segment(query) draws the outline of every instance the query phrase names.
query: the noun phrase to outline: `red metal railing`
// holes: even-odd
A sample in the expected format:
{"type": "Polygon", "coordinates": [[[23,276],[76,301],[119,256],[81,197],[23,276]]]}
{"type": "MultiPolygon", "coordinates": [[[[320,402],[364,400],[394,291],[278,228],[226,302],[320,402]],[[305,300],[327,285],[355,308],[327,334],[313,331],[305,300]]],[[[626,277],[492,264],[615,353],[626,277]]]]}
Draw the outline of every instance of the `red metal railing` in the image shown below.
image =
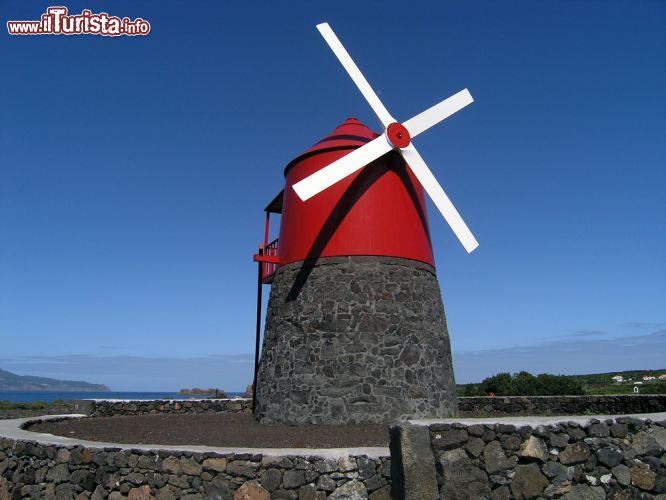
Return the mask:
{"type": "Polygon", "coordinates": [[[267,284],[272,283],[274,274],[277,268],[279,262],[278,251],[278,239],[275,240],[265,245],[261,245],[259,248],[259,253],[254,256],[253,261],[261,263],[261,279],[262,283],[267,284]]]}

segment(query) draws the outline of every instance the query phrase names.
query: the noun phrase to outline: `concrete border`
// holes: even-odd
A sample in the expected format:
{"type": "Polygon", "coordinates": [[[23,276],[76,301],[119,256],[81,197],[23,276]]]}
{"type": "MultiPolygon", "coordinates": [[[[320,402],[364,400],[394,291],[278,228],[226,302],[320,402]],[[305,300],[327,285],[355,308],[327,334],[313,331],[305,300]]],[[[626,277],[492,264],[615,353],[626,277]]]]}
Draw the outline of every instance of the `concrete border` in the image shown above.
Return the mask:
{"type": "Polygon", "coordinates": [[[183,445],[178,446],[168,445],[125,444],[121,443],[90,441],[30,431],[23,428],[29,423],[47,420],[71,418],[89,418],[81,414],[69,414],[67,415],[47,415],[16,419],[0,420],[0,438],[36,442],[40,444],[62,446],[66,447],[81,446],[94,449],[101,449],[110,448],[124,450],[159,451],[174,451],[200,453],[214,453],[222,455],[243,454],[260,454],[266,456],[294,456],[307,457],[338,458],[350,456],[366,456],[370,458],[390,457],[389,447],[367,447],[316,449],[304,448],[232,448],[207,446],[183,445]]]}

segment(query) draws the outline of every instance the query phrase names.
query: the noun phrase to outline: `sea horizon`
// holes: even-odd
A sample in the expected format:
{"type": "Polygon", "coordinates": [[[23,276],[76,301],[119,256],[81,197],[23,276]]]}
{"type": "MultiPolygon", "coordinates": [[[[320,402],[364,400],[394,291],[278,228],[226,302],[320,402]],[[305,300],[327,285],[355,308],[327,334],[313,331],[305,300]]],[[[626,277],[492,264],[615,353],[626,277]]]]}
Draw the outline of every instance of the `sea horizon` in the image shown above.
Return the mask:
{"type": "MultiPolygon", "coordinates": [[[[12,403],[18,403],[43,402],[50,403],[59,400],[107,399],[121,399],[144,400],[167,399],[200,399],[200,397],[184,394],[180,394],[176,391],[171,392],[157,391],[0,391],[0,401],[8,401],[12,403]]],[[[243,396],[245,392],[224,391],[228,397],[236,397],[243,396]]]]}

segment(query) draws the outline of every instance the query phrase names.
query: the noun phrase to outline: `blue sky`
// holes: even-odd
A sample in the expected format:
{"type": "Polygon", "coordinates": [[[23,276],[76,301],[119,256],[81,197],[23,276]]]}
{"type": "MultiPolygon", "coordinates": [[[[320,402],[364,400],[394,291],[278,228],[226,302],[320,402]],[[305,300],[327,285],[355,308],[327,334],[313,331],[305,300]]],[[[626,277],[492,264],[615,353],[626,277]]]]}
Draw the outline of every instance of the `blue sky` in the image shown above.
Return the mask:
{"type": "MultiPolygon", "coordinates": [[[[329,2],[96,1],[64,3],[72,13],[86,9],[150,21],[153,31],[146,37],[51,36],[18,37],[0,33],[0,367],[20,373],[103,382],[118,390],[170,390],[195,385],[240,390],[251,381],[257,267],[250,261],[263,232],[263,207],[282,187],[284,165],[351,115],[378,130],[377,120],[314,27],[327,20],[393,115],[403,121],[465,87],[476,101],[414,141],[481,244],[468,256],[435,210],[429,206],[433,247],[448,320],[458,382],[477,381],[500,370],[566,373],[666,367],[666,125],[666,31],[666,5],[663,1],[453,2],[329,2]]],[[[8,19],[38,19],[51,3],[1,0],[2,26],[8,19]]]]}

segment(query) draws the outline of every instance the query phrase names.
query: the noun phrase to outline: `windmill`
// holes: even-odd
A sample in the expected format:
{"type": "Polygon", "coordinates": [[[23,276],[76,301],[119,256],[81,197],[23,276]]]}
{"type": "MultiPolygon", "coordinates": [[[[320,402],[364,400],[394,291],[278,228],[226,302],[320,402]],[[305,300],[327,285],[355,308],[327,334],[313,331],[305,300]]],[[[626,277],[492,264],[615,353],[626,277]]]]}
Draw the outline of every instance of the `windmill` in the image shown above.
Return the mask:
{"type": "Polygon", "coordinates": [[[467,252],[473,251],[479,244],[410,140],[474,101],[466,88],[401,124],[391,116],[327,23],[316,26],[373,110],[385,130],[378,135],[352,117],[285,167],[285,189],[266,207],[265,240],[254,260],[259,262],[259,294],[257,322],[257,355],[255,359],[255,414],[261,422],[322,423],[382,422],[405,418],[445,417],[456,414],[457,408],[449,342],[441,295],[435,272],[423,191],[427,193],[467,252]],[[261,363],[258,358],[261,283],[271,283],[261,363]],[[270,213],[281,213],[280,237],[268,243],[270,213]]]}

